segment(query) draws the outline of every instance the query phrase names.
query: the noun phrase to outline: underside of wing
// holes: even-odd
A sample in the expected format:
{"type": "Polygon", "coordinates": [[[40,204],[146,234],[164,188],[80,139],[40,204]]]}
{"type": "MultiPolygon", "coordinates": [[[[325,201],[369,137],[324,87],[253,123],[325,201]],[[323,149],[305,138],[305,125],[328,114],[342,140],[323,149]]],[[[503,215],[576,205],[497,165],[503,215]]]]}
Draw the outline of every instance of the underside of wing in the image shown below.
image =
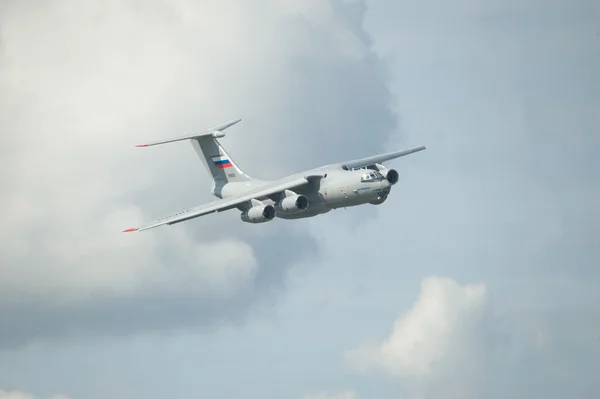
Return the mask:
{"type": "Polygon", "coordinates": [[[425,146],[418,146],[420,147],[415,147],[404,150],[387,153],[364,158],[352,160],[346,162],[340,163],[344,169],[348,169],[359,168],[387,161],[427,149],[425,146]]]}
{"type": "Polygon", "coordinates": [[[314,176],[309,176],[290,179],[284,179],[270,183],[237,196],[222,199],[205,204],[182,211],[176,214],[159,219],[153,223],[137,228],[132,228],[124,230],[124,232],[142,231],[164,225],[171,225],[216,212],[220,212],[235,208],[245,203],[249,203],[258,198],[262,198],[308,184],[314,176]]]}

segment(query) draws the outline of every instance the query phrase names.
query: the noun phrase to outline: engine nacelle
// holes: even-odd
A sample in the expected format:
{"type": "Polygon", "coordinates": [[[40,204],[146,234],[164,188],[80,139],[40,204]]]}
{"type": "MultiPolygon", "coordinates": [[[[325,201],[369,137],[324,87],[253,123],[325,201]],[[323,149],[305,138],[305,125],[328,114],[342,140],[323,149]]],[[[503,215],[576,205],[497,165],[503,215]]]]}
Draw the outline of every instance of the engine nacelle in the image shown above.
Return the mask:
{"type": "Polygon", "coordinates": [[[271,205],[260,205],[252,207],[248,210],[241,213],[241,220],[245,222],[252,223],[262,223],[270,221],[274,219],[276,213],[275,208],[271,205]]]}
{"type": "Polygon", "coordinates": [[[276,210],[280,212],[290,213],[303,211],[307,209],[309,205],[309,201],[307,197],[303,195],[296,194],[294,195],[288,196],[277,202],[275,205],[276,210]]]}
{"type": "Polygon", "coordinates": [[[376,166],[380,173],[389,181],[391,185],[393,185],[397,183],[399,179],[399,173],[394,169],[389,169],[384,166],[380,164],[376,164],[376,166]]]}
{"type": "Polygon", "coordinates": [[[397,183],[399,179],[399,173],[394,169],[389,169],[385,175],[384,173],[384,177],[393,185],[397,183]]]}

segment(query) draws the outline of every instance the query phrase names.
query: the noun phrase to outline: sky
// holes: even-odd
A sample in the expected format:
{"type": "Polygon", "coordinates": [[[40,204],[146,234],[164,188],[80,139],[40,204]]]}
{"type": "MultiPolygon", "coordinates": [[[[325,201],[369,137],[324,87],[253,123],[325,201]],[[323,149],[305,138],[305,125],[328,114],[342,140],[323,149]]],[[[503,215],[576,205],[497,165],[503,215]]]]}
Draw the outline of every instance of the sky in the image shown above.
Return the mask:
{"type": "Polygon", "coordinates": [[[71,399],[183,397],[324,399],[551,398],[599,398],[600,338],[600,222],[597,149],[600,145],[600,5],[595,1],[469,1],[269,0],[35,1],[26,3],[9,0],[0,3],[0,179],[0,399],[71,399]],[[211,200],[210,179],[188,142],[139,150],[133,144],[176,136],[192,129],[205,129],[238,117],[243,119],[221,141],[245,172],[259,178],[275,178],[321,165],[419,145],[428,150],[390,162],[401,176],[385,204],[339,210],[311,219],[254,225],[242,223],[236,210],[134,234],[121,234],[122,230],[211,200]]]}

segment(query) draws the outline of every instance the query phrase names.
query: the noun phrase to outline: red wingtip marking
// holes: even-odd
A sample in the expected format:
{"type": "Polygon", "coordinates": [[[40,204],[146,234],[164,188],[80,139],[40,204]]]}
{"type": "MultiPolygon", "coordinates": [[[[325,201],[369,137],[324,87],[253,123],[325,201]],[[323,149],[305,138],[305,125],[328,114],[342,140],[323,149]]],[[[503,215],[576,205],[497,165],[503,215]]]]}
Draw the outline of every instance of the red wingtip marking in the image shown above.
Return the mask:
{"type": "Polygon", "coordinates": [[[140,144],[136,145],[136,147],[146,147],[149,145],[147,144],[140,144]]]}
{"type": "Polygon", "coordinates": [[[130,228],[128,229],[122,231],[124,232],[133,232],[139,230],[136,228],[130,228]]]}

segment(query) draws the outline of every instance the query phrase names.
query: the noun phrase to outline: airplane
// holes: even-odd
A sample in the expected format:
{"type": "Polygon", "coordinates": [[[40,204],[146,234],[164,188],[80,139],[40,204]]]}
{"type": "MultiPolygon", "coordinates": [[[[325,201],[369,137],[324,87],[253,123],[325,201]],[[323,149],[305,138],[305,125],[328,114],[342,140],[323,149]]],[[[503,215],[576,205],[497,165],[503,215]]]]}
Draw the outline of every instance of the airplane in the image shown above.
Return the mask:
{"type": "Polygon", "coordinates": [[[330,212],[331,210],[367,204],[379,205],[386,201],[391,191],[391,187],[399,181],[399,174],[396,170],[388,168],[381,163],[427,149],[423,146],[323,166],[272,181],[259,180],[248,175],[239,167],[217,139],[225,137],[224,131],[242,120],[237,119],[219,125],[200,133],[187,134],[181,137],[137,145],[135,147],[146,147],[181,141],[189,140],[197,154],[213,179],[211,192],[218,200],[184,210],[173,215],[161,218],[154,222],[141,227],[128,228],[122,232],[142,231],[164,225],[171,225],[216,212],[221,212],[236,208],[241,212],[240,218],[244,222],[256,224],[272,221],[276,217],[289,220],[312,217],[330,212]]]}

